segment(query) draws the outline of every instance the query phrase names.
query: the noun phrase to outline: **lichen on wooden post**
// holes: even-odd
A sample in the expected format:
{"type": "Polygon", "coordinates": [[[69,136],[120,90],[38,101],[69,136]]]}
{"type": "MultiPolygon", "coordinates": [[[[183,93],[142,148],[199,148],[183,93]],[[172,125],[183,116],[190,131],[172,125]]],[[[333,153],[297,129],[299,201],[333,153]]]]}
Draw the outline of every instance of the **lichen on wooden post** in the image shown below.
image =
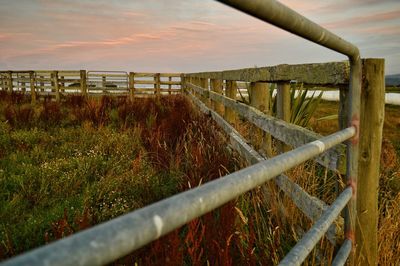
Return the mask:
{"type": "Polygon", "coordinates": [[[81,94],[85,97],[89,96],[88,95],[87,90],[87,77],[86,70],[80,70],[80,84],[81,94]]]}
{"type": "MultiPolygon", "coordinates": [[[[236,99],[237,93],[237,85],[236,81],[226,81],[226,89],[225,91],[226,97],[233,99],[236,99]]],[[[233,109],[226,107],[225,109],[224,118],[226,121],[234,125],[235,126],[237,126],[237,115],[235,111],[233,109]]]]}
{"type": "MultiPolygon", "coordinates": [[[[282,120],[288,122],[290,122],[291,109],[290,94],[290,83],[288,82],[281,82],[283,83],[278,83],[277,93],[276,98],[277,96],[277,117],[282,120]]],[[[281,152],[289,151],[288,150],[290,149],[288,145],[283,144],[279,144],[277,149],[281,152]]]]}
{"type": "MultiPolygon", "coordinates": [[[[250,105],[256,108],[266,114],[270,115],[270,110],[269,87],[268,83],[262,82],[250,82],[250,105]]],[[[263,132],[264,131],[255,126],[254,125],[253,130],[254,134],[252,134],[252,143],[257,150],[262,150],[268,157],[272,157],[271,135],[263,132]]]]}
{"type": "MultiPolygon", "coordinates": [[[[217,79],[211,79],[211,85],[210,83],[211,89],[212,91],[217,93],[219,94],[223,94],[223,80],[217,79]]],[[[224,108],[225,108],[223,104],[219,102],[215,101],[212,100],[211,103],[212,108],[220,115],[223,116],[224,114],[224,108]]]]}
{"type": "Polygon", "coordinates": [[[379,177],[382,136],[382,131],[384,119],[385,95],[384,64],[384,59],[363,59],[362,77],[363,75],[362,85],[360,119],[359,161],[358,172],[357,197],[356,204],[357,208],[356,239],[356,253],[357,263],[361,265],[378,265],[378,243],[377,236],[379,212],[378,207],[379,177]]]}

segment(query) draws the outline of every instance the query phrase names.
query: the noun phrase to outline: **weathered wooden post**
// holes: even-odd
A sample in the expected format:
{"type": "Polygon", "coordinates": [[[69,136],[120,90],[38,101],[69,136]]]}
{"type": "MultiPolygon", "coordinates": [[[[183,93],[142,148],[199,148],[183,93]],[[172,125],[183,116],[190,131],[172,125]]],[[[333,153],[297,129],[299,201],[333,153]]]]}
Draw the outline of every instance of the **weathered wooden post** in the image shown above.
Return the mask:
{"type": "Polygon", "coordinates": [[[0,72],[0,86],[1,90],[4,90],[4,77],[2,72],[0,72]]]}
{"type": "Polygon", "coordinates": [[[102,77],[102,91],[105,95],[106,94],[108,93],[107,84],[107,77],[108,76],[104,75],[102,77]]]}
{"type": "MultiPolygon", "coordinates": [[[[226,92],[225,90],[226,97],[237,100],[236,99],[237,91],[237,85],[236,81],[232,81],[228,80],[226,82],[226,92]]],[[[224,119],[235,126],[237,126],[237,115],[233,109],[226,107],[225,110],[224,119]]]]}
{"type": "Polygon", "coordinates": [[[182,73],[180,76],[180,87],[181,93],[185,93],[187,88],[186,89],[186,85],[187,77],[186,79],[185,74],[182,73]]]}
{"type": "Polygon", "coordinates": [[[169,83],[168,86],[168,94],[171,95],[172,88],[171,81],[172,83],[172,78],[170,75],[168,78],[169,83]]]}
{"type": "Polygon", "coordinates": [[[12,92],[13,90],[13,82],[12,71],[8,71],[8,83],[7,81],[8,85],[8,91],[12,92]]]}
{"type": "Polygon", "coordinates": [[[60,102],[60,93],[59,88],[58,75],[58,71],[53,71],[52,75],[53,77],[52,81],[53,85],[53,87],[55,91],[56,102],[60,102]]]}
{"type": "MultiPolygon", "coordinates": [[[[219,94],[223,94],[223,80],[215,79],[211,79],[211,90],[219,94]]],[[[224,115],[224,106],[222,103],[215,101],[211,101],[211,105],[214,110],[220,115],[224,115]]]]}
{"type": "Polygon", "coordinates": [[[66,92],[65,91],[65,77],[63,76],[60,77],[60,82],[61,88],[60,88],[62,93],[66,92]]]}
{"type": "MultiPolygon", "coordinates": [[[[269,87],[268,83],[262,82],[251,82],[250,85],[250,105],[265,113],[266,114],[270,115],[270,100],[269,87]]],[[[256,149],[262,149],[268,157],[272,157],[271,135],[265,133],[260,129],[255,126],[253,128],[254,132],[252,142],[256,149]]]]}
{"type": "Polygon", "coordinates": [[[210,107],[209,94],[207,93],[209,89],[209,82],[208,78],[200,78],[200,85],[203,89],[204,90],[203,94],[200,95],[201,101],[206,104],[207,107],[210,107]]]}
{"type": "Polygon", "coordinates": [[[357,198],[356,202],[357,210],[356,237],[356,256],[358,265],[377,265],[378,261],[378,243],[377,236],[379,212],[378,207],[380,160],[382,137],[382,131],[384,119],[385,97],[384,59],[363,59],[362,78],[363,76],[362,85],[360,120],[359,159],[357,193],[357,198]]]}
{"type": "Polygon", "coordinates": [[[17,80],[20,80],[21,78],[21,89],[24,95],[26,92],[26,86],[25,77],[26,79],[25,75],[21,75],[20,77],[18,74],[17,80]]]}
{"type": "Polygon", "coordinates": [[[161,93],[160,90],[160,73],[155,73],[154,78],[154,89],[155,93],[157,96],[158,97],[159,97],[161,93]]]}
{"type": "Polygon", "coordinates": [[[44,76],[40,76],[40,81],[41,79],[40,84],[40,88],[41,86],[40,91],[43,92],[44,92],[44,83],[43,79],[44,81],[44,76]]]}
{"type": "Polygon", "coordinates": [[[29,72],[30,84],[31,102],[33,104],[37,103],[36,102],[36,93],[35,80],[35,76],[33,71],[31,71],[29,72]]]}
{"type": "MultiPolygon", "coordinates": [[[[291,107],[290,98],[290,83],[288,82],[284,82],[282,83],[278,83],[277,92],[277,117],[282,120],[288,122],[290,122],[291,107]]],[[[289,150],[288,146],[282,143],[278,145],[278,151],[282,153],[289,150]]]]}
{"type": "Polygon", "coordinates": [[[89,96],[88,95],[87,88],[87,75],[86,70],[80,70],[80,84],[81,94],[85,97],[89,96]]]}
{"type": "Polygon", "coordinates": [[[134,72],[129,72],[129,86],[130,100],[133,101],[135,92],[134,82],[135,74],[134,72]]]}

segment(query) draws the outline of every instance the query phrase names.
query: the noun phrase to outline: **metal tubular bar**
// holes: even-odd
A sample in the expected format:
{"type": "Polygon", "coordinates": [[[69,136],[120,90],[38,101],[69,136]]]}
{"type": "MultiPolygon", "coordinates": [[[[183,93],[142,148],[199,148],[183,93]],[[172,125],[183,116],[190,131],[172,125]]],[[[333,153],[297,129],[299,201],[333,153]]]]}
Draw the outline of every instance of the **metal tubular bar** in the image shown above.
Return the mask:
{"type": "Polygon", "coordinates": [[[297,165],[354,136],[355,129],[350,127],[268,160],[264,161],[198,187],[176,195],[94,227],[43,247],[34,250],[5,262],[4,265],[100,265],[109,263],[158,238],[194,219],[234,199],[244,193],[260,185],[297,165]]]}
{"type": "Polygon", "coordinates": [[[343,266],[346,262],[347,258],[348,258],[352,248],[352,242],[350,239],[346,239],[340,248],[334,259],[332,263],[332,266],[343,266]]]}
{"type": "Polygon", "coordinates": [[[338,36],[309,20],[295,11],[276,1],[272,0],[254,0],[250,1],[242,0],[216,0],[228,5],[271,24],[311,41],[346,55],[349,57],[350,65],[349,104],[348,108],[349,116],[348,126],[356,128],[356,133],[352,140],[347,144],[347,170],[346,177],[348,185],[352,187],[354,194],[345,211],[345,233],[347,239],[351,239],[353,244],[357,244],[355,240],[355,230],[357,210],[356,206],[359,147],[358,143],[359,137],[360,106],[361,88],[361,60],[359,50],[356,46],[342,39],[338,36]]]}
{"type": "Polygon", "coordinates": [[[357,58],[359,54],[358,48],[352,44],[344,40],[338,36],[308,19],[284,5],[274,0],[254,0],[250,1],[244,0],[216,0],[230,6],[278,27],[299,36],[348,56],[357,58]]]}
{"type": "Polygon", "coordinates": [[[280,263],[279,265],[300,265],[306,258],[334,221],[352,197],[352,187],[347,187],[339,196],[329,208],[324,212],[320,218],[312,227],[295,246],[291,250],[280,263]]]}

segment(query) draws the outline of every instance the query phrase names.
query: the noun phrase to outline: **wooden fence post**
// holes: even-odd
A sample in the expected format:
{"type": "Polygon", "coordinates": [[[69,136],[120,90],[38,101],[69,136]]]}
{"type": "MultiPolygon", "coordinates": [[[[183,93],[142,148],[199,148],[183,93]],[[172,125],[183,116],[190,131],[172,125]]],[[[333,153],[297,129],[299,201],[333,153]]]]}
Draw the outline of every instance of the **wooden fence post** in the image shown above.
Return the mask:
{"type": "MultiPolygon", "coordinates": [[[[290,83],[286,82],[282,83],[278,83],[277,92],[277,117],[282,120],[288,122],[290,122],[291,109],[290,96],[290,83]]],[[[286,145],[282,143],[278,145],[278,151],[282,153],[289,150],[289,146],[286,145]]]]}
{"type": "MultiPolygon", "coordinates": [[[[215,79],[211,79],[211,90],[219,94],[223,94],[223,80],[215,79]]],[[[222,103],[215,101],[211,101],[212,108],[220,115],[224,115],[224,106],[222,103]]]]}
{"type": "Polygon", "coordinates": [[[135,73],[133,72],[129,72],[129,84],[130,100],[133,101],[134,99],[135,90],[134,83],[135,73]]]}
{"type": "Polygon", "coordinates": [[[44,80],[44,76],[40,76],[41,81],[40,84],[40,88],[41,86],[40,91],[43,92],[44,92],[44,83],[43,78],[44,80]]]}
{"type": "Polygon", "coordinates": [[[8,74],[8,83],[7,81],[8,85],[8,91],[12,92],[13,90],[13,84],[12,71],[9,71],[8,74]]]}
{"type": "MultiPolygon", "coordinates": [[[[172,85],[170,84],[168,84],[168,94],[171,95],[171,93],[172,85]]],[[[168,77],[168,80],[171,84],[172,80],[172,77],[170,77],[172,76],[168,77]]]]}
{"type": "Polygon", "coordinates": [[[54,87],[56,98],[56,102],[60,102],[60,95],[58,79],[58,71],[53,71],[53,80],[52,82],[54,87]]]}
{"type": "Polygon", "coordinates": [[[0,86],[1,90],[4,90],[4,77],[2,72],[0,72],[0,86]]]}
{"type": "Polygon", "coordinates": [[[87,75],[86,70],[80,70],[80,82],[81,94],[85,97],[89,96],[88,95],[87,88],[87,75]]]}
{"type": "MultiPolygon", "coordinates": [[[[270,96],[268,83],[262,82],[250,82],[250,105],[265,113],[266,114],[270,115],[270,101],[269,96],[270,96]]],[[[254,125],[253,129],[255,134],[252,135],[253,139],[252,140],[254,147],[258,150],[260,149],[264,151],[269,158],[272,154],[271,135],[263,132],[264,131],[255,126],[254,125]]]]}
{"type": "MultiPolygon", "coordinates": [[[[236,99],[237,93],[237,85],[236,81],[231,81],[227,80],[226,83],[226,89],[225,91],[226,97],[237,100],[236,99]]],[[[225,110],[224,119],[235,126],[237,126],[237,115],[233,109],[226,107],[225,110]]]]}
{"type": "Polygon", "coordinates": [[[154,87],[155,93],[157,96],[158,97],[159,97],[161,93],[160,92],[160,73],[155,73],[154,78],[154,87]]]}
{"type": "Polygon", "coordinates": [[[359,175],[357,187],[357,198],[356,202],[357,210],[356,237],[356,257],[360,265],[378,265],[378,244],[377,235],[379,211],[378,206],[379,179],[382,136],[382,131],[384,119],[385,97],[384,64],[384,59],[362,59],[363,67],[362,72],[363,74],[360,115],[360,142],[358,175],[359,175]]]}
{"type": "Polygon", "coordinates": [[[30,84],[31,102],[33,104],[37,103],[36,102],[36,93],[35,80],[35,76],[33,71],[31,71],[29,72],[30,84]]]}
{"type": "Polygon", "coordinates": [[[185,93],[186,91],[186,81],[187,79],[183,73],[180,76],[180,89],[181,93],[185,93]]]}
{"type": "MultiPolygon", "coordinates": [[[[21,75],[20,78],[22,79],[21,84],[21,89],[24,95],[26,92],[26,84],[25,80],[26,76],[25,75],[21,75]]],[[[18,76],[17,81],[19,78],[18,76]]]]}
{"type": "Polygon", "coordinates": [[[60,78],[61,92],[64,93],[65,91],[65,80],[64,82],[65,78],[66,77],[62,76],[60,78]]]}
{"type": "MultiPolygon", "coordinates": [[[[200,81],[200,85],[204,90],[208,92],[209,90],[209,82],[208,78],[201,78],[200,81]]],[[[204,93],[200,95],[200,97],[203,103],[205,103],[207,107],[211,107],[210,106],[209,94],[204,94],[204,93]]]]}

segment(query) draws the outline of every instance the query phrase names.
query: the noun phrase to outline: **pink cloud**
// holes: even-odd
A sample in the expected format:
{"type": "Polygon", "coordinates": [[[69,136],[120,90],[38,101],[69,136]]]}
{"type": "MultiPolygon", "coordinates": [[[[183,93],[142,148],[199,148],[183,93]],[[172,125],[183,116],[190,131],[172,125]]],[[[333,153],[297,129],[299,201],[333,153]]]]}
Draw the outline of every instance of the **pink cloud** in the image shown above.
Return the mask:
{"type": "Polygon", "coordinates": [[[363,24],[367,24],[381,22],[385,22],[390,21],[395,19],[399,19],[400,15],[400,10],[396,10],[394,11],[386,12],[369,15],[363,16],[353,17],[346,19],[341,19],[340,21],[336,21],[323,24],[328,28],[342,28],[363,24]]]}

